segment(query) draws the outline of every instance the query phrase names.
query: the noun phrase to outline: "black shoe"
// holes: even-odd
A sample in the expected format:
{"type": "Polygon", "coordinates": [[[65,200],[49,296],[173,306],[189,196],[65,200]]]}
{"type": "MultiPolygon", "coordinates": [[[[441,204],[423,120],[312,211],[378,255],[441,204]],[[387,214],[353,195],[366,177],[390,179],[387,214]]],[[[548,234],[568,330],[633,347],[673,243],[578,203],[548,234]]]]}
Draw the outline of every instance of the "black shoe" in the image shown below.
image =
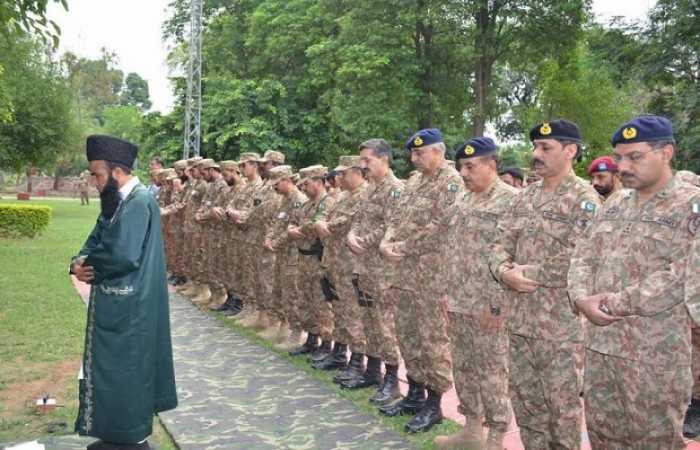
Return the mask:
{"type": "Polygon", "coordinates": [[[700,435],[700,399],[692,399],[685,416],[683,427],[683,436],[687,438],[692,439],[700,435]]]}
{"type": "Polygon", "coordinates": [[[308,354],[314,352],[318,347],[318,335],[310,333],[308,333],[306,342],[302,345],[296,349],[292,350],[288,352],[290,356],[296,356],[304,354],[308,354]]]}
{"type": "Polygon", "coordinates": [[[176,285],[177,281],[177,277],[175,275],[171,275],[171,276],[167,278],[167,283],[172,285],[176,285]]]}
{"type": "Polygon", "coordinates": [[[122,444],[110,443],[102,441],[97,441],[87,446],[87,450],[153,450],[148,443],[148,441],[136,444],[122,444]]]}
{"type": "Polygon", "coordinates": [[[369,400],[369,402],[381,406],[386,405],[401,397],[399,386],[398,373],[398,365],[385,365],[386,371],[383,382],[374,395],[369,400]]]}
{"type": "Polygon", "coordinates": [[[234,299],[229,295],[224,303],[219,307],[215,309],[213,310],[217,312],[222,312],[235,309],[234,308],[234,299]]]}
{"type": "Polygon", "coordinates": [[[364,354],[355,352],[353,352],[350,359],[349,363],[346,369],[340,372],[333,377],[333,382],[337,384],[341,384],[342,382],[356,378],[361,377],[365,370],[364,361],[364,354]]]}
{"type": "Polygon", "coordinates": [[[316,369],[325,371],[339,369],[344,369],[347,365],[347,345],[338,343],[336,343],[335,346],[334,351],[322,360],[311,365],[316,369]]]}
{"type": "Polygon", "coordinates": [[[424,385],[417,383],[408,376],[409,386],[409,390],[406,396],[397,402],[379,407],[380,413],[389,416],[406,415],[417,414],[423,407],[426,401],[424,385]]]}
{"type": "Polygon", "coordinates": [[[360,376],[347,380],[341,383],[341,387],[348,389],[360,389],[380,385],[382,381],[381,370],[381,358],[368,356],[368,359],[366,371],[360,376]]]}
{"type": "Polygon", "coordinates": [[[328,340],[329,341],[322,341],[321,345],[314,351],[310,354],[309,358],[308,358],[310,362],[315,363],[320,361],[324,359],[328,354],[332,353],[334,349],[332,341],[328,340]]]}
{"type": "Polygon", "coordinates": [[[178,286],[186,283],[187,280],[185,276],[179,275],[177,277],[176,285],[178,286]]]}
{"type": "Polygon", "coordinates": [[[428,396],[422,409],[413,417],[409,423],[405,425],[405,430],[410,433],[425,432],[429,430],[435,425],[441,423],[443,418],[441,411],[441,394],[438,393],[428,388],[428,396]]]}

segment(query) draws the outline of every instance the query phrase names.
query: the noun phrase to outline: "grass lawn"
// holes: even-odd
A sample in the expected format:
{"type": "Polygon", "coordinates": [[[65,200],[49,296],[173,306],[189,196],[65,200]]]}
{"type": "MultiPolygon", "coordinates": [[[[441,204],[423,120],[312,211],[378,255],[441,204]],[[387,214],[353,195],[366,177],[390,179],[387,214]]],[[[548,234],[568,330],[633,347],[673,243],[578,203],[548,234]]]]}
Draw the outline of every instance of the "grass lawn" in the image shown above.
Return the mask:
{"type": "MultiPolygon", "coordinates": [[[[32,200],[31,204],[47,205],[54,209],[50,225],[44,234],[33,239],[0,239],[0,352],[0,443],[33,439],[50,434],[63,434],[72,433],[77,410],[77,378],[83,346],[86,310],[67,273],[70,257],[78,251],[94,224],[99,210],[98,201],[81,207],[78,199],[32,200]],[[52,413],[41,415],[35,413],[32,405],[35,399],[46,394],[55,398],[60,406],[52,413]]],[[[168,438],[162,430],[156,430],[154,439],[161,448],[168,448],[168,438]]],[[[0,200],[0,204],[18,203],[14,200],[0,200]]]]}

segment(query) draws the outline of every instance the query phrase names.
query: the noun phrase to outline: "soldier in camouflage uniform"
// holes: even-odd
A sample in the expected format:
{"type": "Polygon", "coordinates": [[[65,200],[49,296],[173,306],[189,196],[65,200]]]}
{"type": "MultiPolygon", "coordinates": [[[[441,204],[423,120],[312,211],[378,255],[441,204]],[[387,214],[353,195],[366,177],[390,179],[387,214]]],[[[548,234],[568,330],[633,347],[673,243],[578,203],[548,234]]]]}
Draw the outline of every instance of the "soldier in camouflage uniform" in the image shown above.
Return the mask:
{"type": "Polygon", "coordinates": [[[368,387],[375,385],[380,386],[369,401],[379,404],[391,402],[400,396],[397,373],[400,358],[395,327],[395,315],[396,305],[387,301],[392,298],[383,296],[387,286],[384,274],[384,263],[379,252],[379,244],[386,230],[390,216],[403,191],[403,183],[395,177],[390,167],[391,149],[388,143],[382,139],[371,139],[359,145],[362,169],[368,172],[369,184],[362,202],[362,209],[354,216],[351,230],[346,239],[348,247],[352,253],[353,273],[362,313],[362,320],[367,340],[367,369],[363,375],[345,381],[341,386],[351,389],[368,387]],[[386,366],[386,375],[383,381],[381,374],[382,359],[386,366]]]}
{"type": "Polygon", "coordinates": [[[89,191],[90,185],[89,183],[90,175],[89,171],[85,171],[81,173],[78,182],[78,189],[80,197],[81,205],[89,205],[89,191]]]}
{"type": "Polygon", "coordinates": [[[333,378],[333,382],[340,383],[346,379],[361,375],[365,369],[364,355],[366,350],[366,340],[361,319],[361,312],[352,282],[352,263],[349,250],[344,242],[352,222],[353,217],[358,213],[366,186],[360,165],[360,156],[340,156],[339,166],[335,169],[339,183],[343,186],[344,192],[332,208],[327,208],[322,219],[316,222],[314,229],[323,242],[324,246],[322,266],[331,285],[335,288],[337,299],[333,303],[335,348],[333,353],[313,367],[322,370],[345,368],[333,378]],[[349,365],[345,367],[347,363],[346,354],[348,347],[352,353],[349,365]]]}
{"type": "Polygon", "coordinates": [[[293,226],[298,226],[302,217],[303,206],[308,200],[306,196],[298,190],[293,181],[292,167],[283,165],[275,167],[269,171],[269,179],[276,191],[281,195],[283,200],[271,226],[267,228],[264,244],[266,249],[276,252],[275,279],[276,283],[273,297],[275,301],[273,312],[282,324],[277,334],[269,336],[278,343],[278,349],[289,350],[298,346],[302,337],[303,330],[299,314],[300,310],[301,296],[298,283],[299,275],[299,255],[298,248],[288,234],[288,227],[293,226]]]}
{"type": "Polygon", "coordinates": [[[621,189],[622,185],[619,177],[617,163],[609,156],[602,156],[592,161],[589,166],[587,172],[591,179],[591,184],[601,197],[602,203],[613,194],[621,189]]]}
{"type": "Polygon", "coordinates": [[[210,177],[208,168],[210,164],[214,164],[214,160],[206,158],[200,161],[195,165],[200,177],[195,192],[197,196],[193,196],[191,200],[196,200],[196,205],[192,208],[191,232],[190,239],[192,242],[188,255],[192,258],[189,264],[190,272],[190,276],[194,279],[197,284],[198,288],[195,292],[190,294],[190,299],[197,304],[206,303],[211,297],[211,288],[208,281],[208,276],[205,272],[207,253],[207,243],[209,239],[207,235],[207,226],[205,222],[200,219],[200,213],[209,207],[208,193],[210,192],[210,177]]]}
{"type": "Polygon", "coordinates": [[[512,405],[525,449],[537,450],[547,448],[578,449],[580,445],[581,411],[580,398],[583,361],[583,338],[581,321],[572,308],[566,291],[569,263],[576,243],[585,231],[599,204],[599,196],[589,183],[577,177],[572,170],[572,163],[581,153],[581,136],[577,125],[566,120],[556,120],[536,125],[529,133],[533,146],[533,167],[542,180],[529,185],[519,193],[507,218],[499,223],[497,241],[489,261],[491,273],[509,289],[510,370],[509,388],[512,405]]]}
{"type": "Polygon", "coordinates": [[[326,192],[325,183],[326,167],[319,165],[313,165],[300,170],[301,179],[300,184],[310,200],[302,208],[300,221],[298,226],[291,226],[288,232],[290,237],[295,240],[300,255],[299,266],[299,288],[302,295],[299,314],[302,328],[308,332],[307,341],[300,347],[290,351],[291,356],[310,353],[312,361],[319,361],[332,352],[333,314],[330,299],[326,298],[321,287],[322,272],[321,263],[323,252],[323,246],[314,229],[314,225],[322,218],[325,210],[333,206],[336,200],[326,192]],[[320,347],[318,343],[319,336],[322,341],[320,347]]]}
{"type": "MultiPolygon", "coordinates": [[[[613,136],[614,154],[625,189],[609,198],[593,222],[586,239],[577,246],[569,273],[569,293],[577,309],[587,317],[585,387],[586,421],[592,448],[685,449],[681,433],[684,415],[692,389],[690,320],[684,302],[685,267],[690,247],[696,236],[700,222],[693,205],[700,202],[700,188],[676,181],[670,168],[675,149],[671,121],[660,116],[641,116],[622,125],[613,136]]],[[[686,275],[697,277],[697,270],[686,275]]]]}
{"type": "MultiPolygon", "coordinates": [[[[156,196],[160,209],[163,209],[172,203],[173,196],[172,183],[168,178],[175,175],[174,169],[162,169],[158,175],[158,181],[160,188],[156,196]]],[[[161,232],[164,246],[166,261],[166,267],[169,274],[168,282],[174,281],[173,268],[173,251],[172,253],[173,239],[169,217],[161,217],[161,232]]]]}
{"type": "Polygon", "coordinates": [[[406,426],[408,432],[424,432],[442,420],[441,405],[442,394],[452,388],[452,368],[447,327],[447,299],[441,277],[436,276],[444,267],[443,257],[448,251],[446,237],[446,217],[457,199],[464,191],[463,183],[457,171],[445,161],[445,146],[440,131],[434,128],[419,131],[408,140],[405,147],[411,153],[411,161],[420,173],[406,184],[380,245],[380,250],[387,263],[390,287],[386,292],[397,306],[396,317],[396,328],[401,354],[405,362],[409,384],[409,394],[396,403],[380,407],[380,412],[387,415],[416,414],[406,426]],[[428,392],[427,401],[425,397],[426,387],[428,392]]]}
{"type": "Polygon", "coordinates": [[[176,277],[175,284],[179,287],[185,283],[183,258],[181,241],[183,234],[183,219],[181,212],[184,207],[184,197],[188,194],[189,186],[186,173],[187,165],[187,160],[179,160],[174,163],[174,169],[177,176],[177,180],[173,180],[173,193],[171,199],[171,203],[166,207],[161,209],[161,217],[168,217],[173,238],[171,245],[171,251],[173,255],[173,271],[176,277]]]}
{"type": "Polygon", "coordinates": [[[212,236],[222,236],[221,220],[222,216],[217,214],[225,202],[228,185],[221,175],[221,167],[212,160],[205,160],[200,165],[200,170],[202,170],[208,183],[207,191],[199,209],[195,214],[195,218],[199,224],[203,238],[201,241],[202,253],[197,265],[199,276],[208,287],[211,295],[194,298],[195,303],[205,308],[212,307],[216,308],[220,306],[226,301],[227,295],[222,280],[218,279],[216,266],[225,262],[219,257],[219,249],[223,247],[221,239],[213,239],[212,236]]]}
{"type": "Polygon", "coordinates": [[[182,273],[187,279],[187,283],[181,286],[180,292],[187,297],[195,296],[201,291],[201,287],[192,277],[194,258],[193,252],[195,227],[194,215],[205,193],[206,183],[201,178],[201,174],[197,166],[203,158],[199,157],[193,157],[188,160],[188,166],[187,170],[188,180],[188,185],[182,201],[182,207],[179,212],[182,222],[182,234],[183,238],[180,243],[181,247],[180,253],[182,254],[182,273]]]}
{"type": "Polygon", "coordinates": [[[519,189],[505,183],[498,175],[498,148],[490,138],[482,137],[468,140],[457,151],[455,157],[460,166],[460,173],[469,192],[455,205],[457,213],[451,216],[449,225],[450,259],[447,265],[448,270],[450,335],[455,386],[460,402],[458,409],[466,417],[466,426],[456,434],[449,436],[438,436],[435,440],[437,448],[484,448],[483,426],[490,428],[486,448],[490,450],[502,450],[503,438],[511,419],[508,395],[508,334],[503,321],[507,314],[504,289],[491,275],[488,268],[488,256],[494,241],[497,224],[510,209],[519,189]]]}
{"type": "Polygon", "coordinates": [[[241,265],[241,285],[237,293],[243,301],[244,305],[243,313],[236,316],[236,320],[244,326],[249,326],[258,322],[260,313],[255,290],[256,269],[257,265],[256,260],[258,252],[255,239],[255,230],[249,230],[244,221],[252,209],[259,205],[258,192],[263,189],[263,181],[259,173],[259,164],[260,154],[249,152],[239,155],[239,169],[246,180],[246,184],[237,197],[238,201],[235,210],[230,204],[226,211],[230,221],[236,225],[240,231],[241,243],[240,251],[241,265]]]}

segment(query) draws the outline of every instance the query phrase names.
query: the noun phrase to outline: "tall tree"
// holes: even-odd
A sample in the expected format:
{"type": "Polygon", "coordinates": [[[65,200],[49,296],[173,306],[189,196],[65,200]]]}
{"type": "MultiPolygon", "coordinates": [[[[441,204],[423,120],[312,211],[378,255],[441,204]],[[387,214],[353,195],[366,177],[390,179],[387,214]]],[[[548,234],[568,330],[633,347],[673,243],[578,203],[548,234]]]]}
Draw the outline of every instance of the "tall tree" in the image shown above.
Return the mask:
{"type": "Polygon", "coordinates": [[[138,108],[142,111],[146,111],[150,109],[152,105],[150,99],[148,82],[136,73],[130,73],[126,76],[121,95],[121,104],[134,106],[138,108]]]}

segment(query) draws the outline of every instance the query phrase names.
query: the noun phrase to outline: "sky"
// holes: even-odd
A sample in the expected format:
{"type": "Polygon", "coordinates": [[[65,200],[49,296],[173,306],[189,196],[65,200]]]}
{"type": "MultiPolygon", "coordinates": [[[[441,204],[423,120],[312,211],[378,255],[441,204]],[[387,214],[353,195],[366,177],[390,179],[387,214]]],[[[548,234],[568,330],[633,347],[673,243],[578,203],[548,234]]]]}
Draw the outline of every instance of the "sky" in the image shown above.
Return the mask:
{"type": "MultiPolygon", "coordinates": [[[[168,69],[165,61],[168,53],[167,45],[162,42],[162,24],[168,15],[166,11],[169,0],[68,0],[69,8],[67,12],[57,4],[51,4],[48,16],[62,28],[59,52],[71,51],[79,56],[95,59],[99,57],[103,47],[117,54],[119,67],[124,73],[135,72],[148,81],[153,111],[170,112],[173,102],[172,90],[168,78],[168,69]]],[[[655,0],[593,0],[593,10],[597,17],[604,21],[615,16],[622,16],[632,19],[643,19],[651,6],[655,5],[655,0]]]]}

